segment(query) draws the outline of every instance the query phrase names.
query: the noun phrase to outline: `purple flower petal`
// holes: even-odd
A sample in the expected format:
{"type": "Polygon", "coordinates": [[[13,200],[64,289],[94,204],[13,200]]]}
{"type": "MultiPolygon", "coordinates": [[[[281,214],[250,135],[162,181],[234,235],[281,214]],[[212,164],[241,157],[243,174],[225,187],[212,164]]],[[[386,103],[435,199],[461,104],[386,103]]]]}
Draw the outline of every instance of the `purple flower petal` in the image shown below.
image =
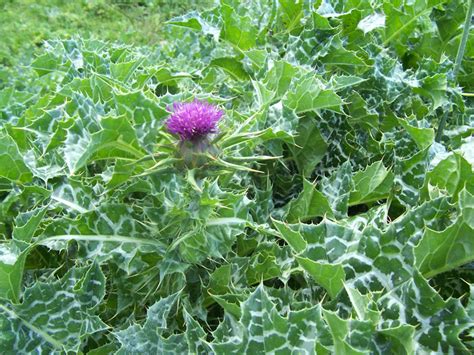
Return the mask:
{"type": "Polygon", "coordinates": [[[187,103],[181,103],[175,102],[173,105],[173,112],[166,123],[167,128],[170,133],[179,135],[182,140],[196,140],[206,135],[217,131],[217,123],[224,114],[218,107],[208,103],[195,100],[193,102],[187,103]]]}

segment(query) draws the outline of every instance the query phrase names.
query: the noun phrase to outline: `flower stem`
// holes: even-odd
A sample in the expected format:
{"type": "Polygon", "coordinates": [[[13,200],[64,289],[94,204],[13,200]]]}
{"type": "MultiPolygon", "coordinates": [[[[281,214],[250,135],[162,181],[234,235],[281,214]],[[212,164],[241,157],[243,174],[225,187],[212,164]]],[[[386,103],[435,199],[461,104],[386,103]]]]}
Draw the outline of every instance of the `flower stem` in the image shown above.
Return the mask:
{"type": "Polygon", "coordinates": [[[464,55],[465,50],[470,29],[472,13],[473,9],[474,0],[470,0],[468,6],[468,8],[464,25],[462,38],[459,46],[456,58],[454,70],[454,77],[456,80],[456,78],[461,66],[462,59],[464,55]]]}
{"type": "MultiPolygon", "coordinates": [[[[474,0],[470,0],[469,2],[465,20],[462,37],[461,41],[459,45],[454,68],[453,72],[454,76],[454,80],[456,80],[459,71],[461,66],[462,59],[464,55],[465,50],[470,29],[474,0]]],[[[447,117],[448,119],[449,110],[446,110],[443,115],[439,123],[439,124],[436,136],[436,141],[440,142],[442,137],[443,131],[446,125],[447,117]]]]}

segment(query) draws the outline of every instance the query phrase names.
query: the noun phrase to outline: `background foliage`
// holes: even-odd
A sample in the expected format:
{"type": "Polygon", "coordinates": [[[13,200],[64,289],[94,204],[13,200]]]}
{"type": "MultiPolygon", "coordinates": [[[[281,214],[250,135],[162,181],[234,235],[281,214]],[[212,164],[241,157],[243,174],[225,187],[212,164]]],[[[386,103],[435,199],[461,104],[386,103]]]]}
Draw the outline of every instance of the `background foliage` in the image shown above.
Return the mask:
{"type": "MultiPolygon", "coordinates": [[[[473,351],[474,161],[472,90],[473,35],[469,39],[460,74],[455,78],[453,68],[466,10],[464,1],[423,0],[409,1],[242,1],[223,0],[212,8],[172,18],[158,33],[143,23],[160,13],[158,2],[128,3],[81,2],[55,5],[66,17],[57,18],[58,30],[49,25],[31,27],[39,39],[68,36],[74,28],[80,36],[49,40],[34,48],[36,41],[19,39],[25,32],[2,44],[4,67],[0,95],[0,352],[5,353],[225,353],[346,353],[469,353],[473,351]],[[177,151],[177,140],[164,129],[168,104],[195,99],[209,100],[227,112],[213,143],[217,153],[205,156],[201,166],[185,168],[177,151]],[[449,117],[441,141],[434,142],[438,124],[446,112],[449,117]],[[88,8],[92,15],[76,22],[65,20],[88,8]]],[[[40,14],[55,12],[45,4],[31,7],[40,14]]],[[[4,3],[4,17],[21,2],[4,3]]],[[[38,15],[30,11],[24,20],[36,23],[38,15]]]]}

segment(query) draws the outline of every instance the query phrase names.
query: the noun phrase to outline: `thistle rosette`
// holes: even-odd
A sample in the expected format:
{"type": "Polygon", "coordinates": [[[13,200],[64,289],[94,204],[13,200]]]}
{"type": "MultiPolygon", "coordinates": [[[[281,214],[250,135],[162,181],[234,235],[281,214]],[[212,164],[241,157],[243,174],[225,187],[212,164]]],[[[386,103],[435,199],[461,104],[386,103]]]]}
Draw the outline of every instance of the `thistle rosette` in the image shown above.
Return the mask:
{"type": "Polygon", "coordinates": [[[211,150],[209,135],[218,132],[217,124],[224,114],[218,107],[207,102],[200,101],[196,99],[192,102],[178,102],[173,104],[172,109],[172,114],[166,122],[167,131],[180,137],[180,144],[179,142],[180,151],[186,165],[195,167],[204,164],[202,154],[211,150]]]}

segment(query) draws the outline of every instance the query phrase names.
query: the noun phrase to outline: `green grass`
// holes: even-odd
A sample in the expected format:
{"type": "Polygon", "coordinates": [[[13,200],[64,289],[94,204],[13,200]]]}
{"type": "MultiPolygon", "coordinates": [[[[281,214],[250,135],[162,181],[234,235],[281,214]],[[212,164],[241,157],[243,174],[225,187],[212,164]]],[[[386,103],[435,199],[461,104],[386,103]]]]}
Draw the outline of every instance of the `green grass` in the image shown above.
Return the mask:
{"type": "Polygon", "coordinates": [[[153,45],[159,43],[162,36],[163,23],[171,17],[195,9],[201,9],[212,4],[212,0],[177,0],[146,0],[142,1],[134,0],[75,0],[71,1],[63,0],[0,0],[0,65],[11,67],[29,60],[34,55],[47,39],[66,38],[77,36],[84,38],[92,37],[112,41],[118,41],[135,45],[153,45]]]}

